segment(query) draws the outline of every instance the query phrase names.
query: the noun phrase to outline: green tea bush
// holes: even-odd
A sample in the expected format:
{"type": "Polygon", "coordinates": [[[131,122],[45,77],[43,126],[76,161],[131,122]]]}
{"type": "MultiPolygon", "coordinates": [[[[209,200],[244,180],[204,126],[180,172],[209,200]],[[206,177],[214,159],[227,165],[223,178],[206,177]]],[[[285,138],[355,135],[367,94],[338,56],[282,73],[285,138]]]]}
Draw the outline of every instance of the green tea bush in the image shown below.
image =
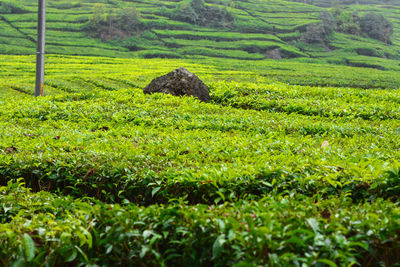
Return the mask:
{"type": "Polygon", "coordinates": [[[399,261],[399,210],[398,206],[400,153],[398,149],[400,90],[299,86],[270,80],[266,74],[298,82],[304,79],[307,83],[378,84],[399,84],[392,72],[326,65],[322,71],[315,63],[202,59],[195,64],[190,60],[131,59],[70,56],[47,56],[45,98],[34,98],[32,86],[35,78],[35,56],[1,56],[0,101],[0,265],[10,266],[111,266],[226,266],[359,265],[364,266],[393,265],[399,261]],[[211,92],[211,103],[203,103],[191,97],[176,97],[162,94],[144,95],[141,90],[154,78],[173,70],[176,66],[186,67],[205,81],[211,92]]]}
{"type": "Polygon", "coordinates": [[[389,265],[399,261],[397,252],[398,247],[399,211],[397,205],[379,200],[374,202],[354,205],[345,197],[326,199],[310,198],[294,195],[285,197],[271,196],[258,201],[242,200],[238,202],[207,206],[203,205],[188,206],[181,200],[174,204],[163,206],[139,207],[131,204],[109,205],[88,199],[74,200],[69,197],[59,197],[43,192],[35,194],[24,188],[22,184],[9,183],[7,187],[0,187],[0,199],[3,204],[0,208],[0,262],[4,265],[19,265],[40,266],[44,264],[51,265],[101,265],[134,266],[140,264],[148,266],[185,266],[189,265],[202,266],[224,266],[228,265],[243,266],[255,266],[264,265],[283,266],[303,264],[310,265],[326,264],[330,266],[355,265],[370,266],[381,263],[389,265]]]}
{"type": "Polygon", "coordinates": [[[186,197],[190,203],[218,203],[222,201],[239,199],[245,195],[259,198],[272,192],[294,192],[311,196],[318,192],[324,196],[337,195],[346,192],[365,199],[379,197],[384,195],[373,190],[360,193],[355,189],[364,183],[371,185],[383,172],[382,167],[388,162],[399,159],[398,153],[387,153],[393,150],[397,134],[398,107],[392,103],[398,101],[398,91],[389,91],[383,96],[380,91],[363,91],[356,89],[318,88],[273,84],[266,86],[250,83],[227,82],[209,83],[214,103],[204,104],[190,98],[181,99],[163,95],[145,96],[136,89],[124,90],[120,88],[130,84],[104,77],[95,79],[87,77],[60,82],[56,79],[50,80],[50,85],[58,90],[59,94],[45,99],[15,99],[1,102],[5,109],[1,111],[3,130],[12,126],[15,135],[8,135],[6,129],[0,132],[4,137],[0,147],[0,164],[1,182],[23,177],[28,185],[36,190],[47,189],[77,196],[87,195],[111,202],[119,202],[125,199],[144,205],[167,202],[172,197],[186,197]],[[373,168],[358,166],[360,159],[372,157],[368,162],[373,168]],[[325,141],[330,142],[328,151],[322,145],[325,141]],[[370,140],[380,136],[371,147],[370,140]],[[349,163],[345,158],[354,157],[354,162],[349,163]],[[321,167],[325,161],[330,162],[328,167],[321,167]],[[41,128],[30,129],[30,125],[35,125],[41,128]],[[71,96],[62,92],[76,93],[71,96]],[[82,86],[86,88],[86,92],[81,91],[82,86]]]}

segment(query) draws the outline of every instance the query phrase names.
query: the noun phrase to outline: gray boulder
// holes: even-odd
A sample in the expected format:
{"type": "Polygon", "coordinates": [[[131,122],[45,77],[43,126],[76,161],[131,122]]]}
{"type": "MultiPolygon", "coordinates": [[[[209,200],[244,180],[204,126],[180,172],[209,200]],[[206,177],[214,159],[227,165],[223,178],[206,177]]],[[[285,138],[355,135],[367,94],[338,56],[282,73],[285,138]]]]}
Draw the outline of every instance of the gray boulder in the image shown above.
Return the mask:
{"type": "Polygon", "coordinates": [[[157,93],[161,93],[170,94],[176,96],[192,96],[204,102],[208,102],[210,100],[209,91],[206,85],[195,75],[190,72],[184,68],[180,68],[171,72],[166,75],[156,78],[143,90],[145,94],[157,93]]]}

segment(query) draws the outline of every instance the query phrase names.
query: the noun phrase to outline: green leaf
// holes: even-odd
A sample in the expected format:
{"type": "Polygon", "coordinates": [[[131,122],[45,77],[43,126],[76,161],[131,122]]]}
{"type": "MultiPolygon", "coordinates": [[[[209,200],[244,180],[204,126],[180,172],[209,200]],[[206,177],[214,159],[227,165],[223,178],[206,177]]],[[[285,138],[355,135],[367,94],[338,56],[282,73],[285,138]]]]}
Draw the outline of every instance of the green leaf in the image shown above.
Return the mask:
{"type": "Polygon", "coordinates": [[[106,251],[106,254],[110,254],[111,253],[113,249],[113,245],[109,245],[106,251]]]}
{"type": "Polygon", "coordinates": [[[74,246],[79,253],[81,254],[84,259],[84,262],[87,263],[89,262],[87,255],[77,246],[74,246]]]}
{"type": "Polygon", "coordinates": [[[143,247],[142,248],[140,254],[140,258],[143,259],[146,255],[148,251],[150,251],[149,247],[145,246],[143,247]]]}
{"type": "Polygon", "coordinates": [[[152,192],[152,197],[154,197],[161,188],[162,187],[157,187],[153,189],[152,192]]]}
{"type": "Polygon", "coordinates": [[[24,259],[22,258],[20,258],[14,262],[9,266],[11,267],[26,267],[26,264],[24,259]]]}
{"type": "Polygon", "coordinates": [[[223,250],[223,246],[226,241],[225,234],[221,234],[216,240],[213,245],[213,254],[212,259],[216,259],[221,254],[223,250]]]}
{"type": "Polygon", "coordinates": [[[337,267],[337,264],[334,262],[330,260],[326,259],[318,259],[317,262],[323,263],[329,266],[333,267],[337,267]]]}
{"type": "Polygon", "coordinates": [[[150,236],[154,234],[154,232],[150,230],[145,230],[142,235],[143,235],[144,240],[147,240],[150,236]]]}
{"type": "Polygon", "coordinates": [[[233,265],[232,267],[249,267],[258,266],[254,264],[249,262],[243,261],[244,262],[240,262],[233,265]]]}
{"type": "Polygon", "coordinates": [[[298,248],[299,247],[306,247],[306,243],[300,238],[294,235],[292,236],[291,236],[289,240],[286,241],[286,243],[291,244],[289,243],[293,244],[296,244],[298,248]]]}
{"type": "Polygon", "coordinates": [[[34,259],[36,249],[35,244],[31,237],[26,233],[24,233],[24,234],[21,241],[22,241],[22,244],[24,255],[27,261],[30,262],[34,259]]]}
{"type": "Polygon", "coordinates": [[[76,249],[74,248],[72,248],[69,252],[65,260],[65,262],[71,262],[75,260],[78,254],[76,249]]]}
{"type": "Polygon", "coordinates": [[[314,218],[310,218],[306,220],[308,221],[307,222],[313,230],[314,232],[318,232],[319,230],[319,225],[318,221],[314,218]]]}
{"type": "Polygon", "coordinates": [[[88,231],[83,227],[79,227],[80,232],[78,232],[78,235],[80,239],[80,246],[82,246],[86,243],[91,249],[93,242],[93,238],[90,232],[88,231]]]}

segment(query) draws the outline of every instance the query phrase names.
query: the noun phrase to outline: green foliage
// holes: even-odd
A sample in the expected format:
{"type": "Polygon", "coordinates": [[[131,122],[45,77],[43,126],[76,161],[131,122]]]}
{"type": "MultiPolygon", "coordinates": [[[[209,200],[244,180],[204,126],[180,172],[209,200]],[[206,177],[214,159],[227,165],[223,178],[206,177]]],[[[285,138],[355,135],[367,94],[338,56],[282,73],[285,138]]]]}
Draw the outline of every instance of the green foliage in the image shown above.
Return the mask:
{"type": "Polygon", "coordinates": [[[325,7],[334,7],[338,5],[399,5],[399,3],[395,0],[290,0],[288,1],[301,2],[318,6],[325,7]]]}
{"type": "MultiPolygon", "coordinates": [[[[353,189],[363,182],[370,182],[381,175],[381,169],[386,161],[399,158],[397,154],[390,156],[370,146],[370,140],[379,136],[376,146],[395,150],[399,115],[397,105],[398,91],[384,91],[293,86],[280,83],[272,83],[251,71],[250,66],[242,66],[247,72],[220,69],[226,66],[226,60],[221,61],[221,66],[193,65],[181,61],[104,59],[100,58],[72,58],[48,57],[48,64],[57,64],[57,68],[48,68],[46,93],[55,95],[44,99],[14,97],[2,102],[2,141],[0,145],[0,169],[3,182],[21,177],[25,178],[28,185],[36,189],[45,188],[77,196],[87,195],[110,201],[121,201],[125,199],[142,204],[165,203],[172,197],[184,197],[192,203],[213,203],[222,199],[237,199],[245,195],[257,198],[264,194],[288,190],[308,195],[319,193],[329,195],[341,194],[345,190],[353,189]],[[170,65],[183,65],[204,77],[211,90],[214,104],[203,104],[189,98],[175,98],[161,95],[145,96],[136,88],[143,88],[152,78],[171,70],[170,65]],[[361,159],[367,157],[374,158],[371,169],[357,167],[361,159]],[[334,145],[330,153],[326,153],[320,148],[325,137],[334,145]],[[15,135],[6,134],[11,124],[15,135]],[[351,165],[345,158],[356,157],[351,165]],[[322,154],[329,167],[319,160],[322,154]],[[214,81],[228,79],[236,79],[231,82],[214,81]],[[341,171],[342,166],[346,166],[346,172],[341,171]],[[296,153],[304,149],[308,152],[296,153]],[[64,72],[68,68],[69,76],[64,72]],[[30,124],[38,128],[31,129],[30,124]]],[[[31,90],[30,82],[34,77],[33,70],[29,71],[29,58],[4,57],[10,72],[5,73],[3,84],[20,92],[31,90]]],[[[291,63],[278,66],[272,60],[270,74],[280,75],[284,72],[274,72],[273,65],[278,69],[293,67],[291,63]]],[[[373,77],[373,72],[357,70],[359,79],[373,77]]],[[[367,199],[383,195],[368,191],[361,197],[367,199]]],[[[352,80],[357,69],[341,69],[341,73],[349,73],[352,80]]],[[[230,61],[233,69],[242,61],[230,61]]],[[[338,79],[340,72],[332,72],[332,77],[338,79]]],[[[306,80],[318,73],[310,73],[306,80]]],[[[312,69],[304,69],[305,74],[312,69]]]]}
{"type": "MultiPolygon", "coordinates": [[[[352,13],[344,10],[340,8],[336,8],[332,13],[325,10],[320,13],[320,18],[323,22],[316,24],[311,24],[307,26],[305,32],[302,37],[303,41],[311,44],[320,43],[324,43],[328,41],[328,37],[330,37],[334,31],[355,35],[360,35],[361,33],[360,25],[361,21],[357,13],[352,13]]],[[[371,23],[375,25],[372,21],[371,23]]]]}
{"type": "Polygon", "coordinates": [[[125,9],[120,9],[116,14],[106,11],[105,5],[95,5],[92,16],[89,19],[89,21],[85,27],[85,29],[91,36],[99,38],[104,41],[107,40],[111,40],[117,38],[125,38],[134,34],[143,29],[144,27],[143,23],[140,22],[140,15],[135,8],[125,9]]]}
{"type": "Polygon", "coordinates": [[[334,15],[336,19],[336,27],[339,32],[346,33],[354,35],[359,35],[360,33],[360,19],[358,14],[353,12],[347,11],[343,9],[339,8],[335,8],[333,12],[334,15]]]}
{"type": "Polygon", "coordinates": [[[322,26],[325,34],[328,35],[332,33],[336,28],[336,20],[332,13],[326,10],[324,10],[324,11],[320,13],[320,18],[322,21],[322,26]]]}
{"type": "Polygon", "coordinates": [[[0,214],[4,223],[0,225],[0,262],[4,265],[14,264],[40,266],[44,263],[60,266],[69,263],[73,265],[89,264],[131,266],[143,264],[147,266],[191,266],[262,265],[286,266],[299,264],[312,265],[318,262],[332,266],[376,264],[383,263],[389,266],[399,260],[396,250],[398,246],[399,210],[396,204],[379,200],[372,203],[365,203],[354,205],[345,197],[325,199],[315,198],[305,198],[299,195],[285,196],[269,196],[257,201],[242,200],[235,203],[227,203],[220,205],[200,205],[186,206],[184,200],[165,206],[139,207],[133,204],[115,205],[104,204],[94,200],[74,200],[69,197],[59,197],[45,192],[33,193],[21,184],[10,183],[5,187],[0,187],[0,214]]]}
{"type": "MultiPolygon", "coordinates": [[[[35,56],[1,56],[0,99],[0,184],[0,235],[0,266],[78,266],[82,265],[117,266],[240,266],[257,265],[283,266],[324,264],[331,266],[395,264],[398,260],[400,210],[396,201],[400,191],[398,165],[400,154],[398,149],[400,109],[400,91],[388,89],[371,90],[352,88],[348,86],[365,86],[398,87],[400,80],[392,72],[310,63],[198,59],[196,65],[189,60],[153,60],[55,56],[47,55],[46,98],[33,98],[35,56]],[[173,70],[172,66],[186,67],[204,80],[211,90],[212,103],[201,103],[197,99],[159,94],[144,95],[141,89],[154,78],[173,70]],[[341,84],[342,88],[299,86],[269,80],[273,78],[295,83],[318,84],[341,84]]],[[[143,38],[155,38],[152,33],[143,33],[143,38]]]]}
{"type": "Polygon", "coordinates": [[[23,8],[20,4],[12,2],[13,1],[1,1],[0,4],[0,13],[13,14],[19,14],[26,13],[27,11],[27,10],[23,8]]]}
{"type": "Polygon", "coordinates": [[[394,199],[398,198],[400,194],[400,169],[398,165],[397,165],[388,170],[385,175],[383,182],[379,186],[379,190],[381,190],[381,193],[387,197],[390,197],[394,199]]]}
{"type": "Polygon", "coordinates": [[[388,44],[391,44],[391,37],[393,34],[393,24],[386,19],[384,15],[372,12],[365,14],[361,19],[358,14],[345,11],[339,8],[334,9],[334,14],[336,18],[336,27],[340,32],[347,33],[355,35],[359,35],[363,33],[374,39],[379,40],[388,44]]]}
{"type": "Polygon", "coordinates": [[[326,39],[327,31],[326,33],[325,27],[321,24],[309,24],[311,25],[307,25],[306,29],[302,36],[301,35],[301,40],[307,43],[313,44],[318,43],[324,43],[324,42],[326,39]]]}
{"type": "Polygon", "coordinates": [[[370,37],[381,41],[386,43],[391,44],[391,37],[393,34],[393,24],[386,19],[383,15],[374,13],[368,13],[360,19],[360,27],[362,32],[367,34],[370,37]]]}
{"type": "Polygon", "coordinates": [[[69,9],[78,8],[82,6],[82,3],[77,1],[73,1],[75,2],[56,2],[52,4],[57,8],[62,9],[69,9]]]}
{"type": "MultiPolygon", "coordinates": [[[[95,0],[81,2],[60,0],[48,2],[47,27],[47,44],[46,49],[48,54],[119,57],[128,58],[132,57],[149,58],[155,57],[180,58],[217,58],[249,60],[280,59],[291,59],[295,66],[298,62],[326,63],[342,65],[360,66],[394,71],[399,67],[394,61],[400,53],[396,23],[396,9],[391,6],[337,6],[333,9],[322,8],[311,5],[315,2],[298,3],[280,0],[272,1],[244,1],[203,1],[193,2],[189,0],[182,1],[150,0],[111,1],[95,0]],[[390,18],[394,26],[391,46],[378,42],[361,32],[358,21],[352,21],[352,14],[364,15],[370,12],[382,15],[386,18],[390,18]],[[177,18],[183,8],[200,11],[186,20],[177,18]],[[337,23],[335,13],[336,8],[343,14],[340,30],[332,20],[332,13],[337,23]],[[365,47],[378,53],[365,53],[365,47]],[[197,22],[189,20],[194,16],[197,22]]],[[[34,54],[36,33],[37,3],[26,0],[16,0],[11,3],[25,10],[23,14],[13,14],[8,11],[0,12],[0,54],[34,54]]]]}
{"type": "Polygon", "coordinates": [[[196,25],[207,26],[220,27],[224,28],[228,27],[232,27],[234,22],[234,18],[232,14],[228,12],[226,8],[222,8],[215,6],[210,6],[205,4],[203,0],[193,0],[189,1],[183,1],[174,12],[173,15],[176,19],[191,23],[196,25]]]}
{"type": "MultiPolygon", "coordinates": [[[[338,12],[312,6],[332,3],[321,0],[305,2],[244,0],[180,1],[149,0],[109,1],[97,0],[73,1],[48,1],[47,53],[65,56],[47,55],[45,98],[34,98],[32,86],[35,78],[34,56],[0,56],[0,185],[0,236],[0,266],[305,266],[392,266],[399,262],[399,224],[400,212],[397,201],[400,191],[399,164],[400,110],[399,41],[394,34],[392,47],[363,35],[360,22],[370,11],[393,20],[393,31],[397,33],[396,9],[392,6],[350,6],[338,12]],[[212,103],[202,103],[192,98],[142,94],[141,90],[154,78],[170,71],[177,67],[186,67],[204,80],[211,90],[212,103]],[[300,32],[312,23],[316,25],[307,32],[317,31],[316,44],[299,42],[300,32]],[[192,9],[189,17],[178,20],[173,16],[184,7],[192,9]],[[271,49],[290,60],[266,60],[271,49]],[[140,59],[125,59],[117,57],[176,57],[180,60],[140,59]],[[83,31],[83,25],[92,25],[93,38],[89,38],[83,31]],[[118,58],[84,57],[80,55],[112,56],[118,58]],[[97,37],[111,40],[101,43],[97,37]]],[[[37,2],[24,0],[0,1],[0,53],[34,55],[37,2]],[[15,15],[4,3],[23,8],[23,13],[15,15]]]]}

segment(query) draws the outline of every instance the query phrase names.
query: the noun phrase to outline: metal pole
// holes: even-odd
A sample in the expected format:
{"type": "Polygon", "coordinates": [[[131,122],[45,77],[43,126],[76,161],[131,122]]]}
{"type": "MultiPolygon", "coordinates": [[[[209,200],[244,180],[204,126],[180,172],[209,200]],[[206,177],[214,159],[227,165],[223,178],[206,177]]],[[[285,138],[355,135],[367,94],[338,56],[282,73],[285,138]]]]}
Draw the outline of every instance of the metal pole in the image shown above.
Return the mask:
{"type": "Polygon", "coordinates": [[[37,54],[36,65],[36,77],[35,92],[35,96],[44,96],[44,79],[45,57],[45,25],[46,17],[45,19],[46,10],[45,12],[46,6],[46,0],[39,0],[38,16],[37,39],[37,49],[36,56],[37,54]]]}

